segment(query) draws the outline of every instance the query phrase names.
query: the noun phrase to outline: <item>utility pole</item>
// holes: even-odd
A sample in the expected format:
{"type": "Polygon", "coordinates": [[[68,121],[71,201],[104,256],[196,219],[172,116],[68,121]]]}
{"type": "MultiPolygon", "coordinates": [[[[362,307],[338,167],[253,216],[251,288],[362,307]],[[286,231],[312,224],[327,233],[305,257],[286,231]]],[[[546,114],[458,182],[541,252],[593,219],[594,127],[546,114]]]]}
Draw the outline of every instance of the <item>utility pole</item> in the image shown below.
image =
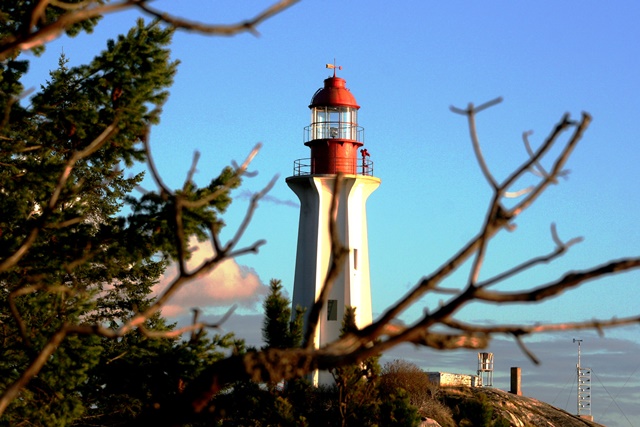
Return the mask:
{"type": "Polygon", "coordinates": [[[577,382],[577,415],[582,418],[592,419],[591,410],[591,368],[581,367],[581,343],[583,340],[574,338],[572,342],[578,344],[577,382]]]}

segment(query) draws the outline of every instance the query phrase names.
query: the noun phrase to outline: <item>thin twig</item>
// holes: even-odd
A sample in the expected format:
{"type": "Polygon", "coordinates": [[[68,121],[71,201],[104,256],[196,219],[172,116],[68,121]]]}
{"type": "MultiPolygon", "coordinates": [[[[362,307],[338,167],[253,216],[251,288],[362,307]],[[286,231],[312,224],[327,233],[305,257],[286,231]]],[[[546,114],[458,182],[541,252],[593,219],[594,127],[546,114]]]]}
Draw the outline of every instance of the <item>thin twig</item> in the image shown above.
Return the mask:
{"type": "Polygon", "coordinates": [[[496,181],[489,169],[484,158],[478,138],[475,121],[475,115],[479,112],[501,102],[503,98],[499,97],[487,102],[478,107],[474,107],[472,103],[469,104],[468,109],[464,110],[451,106],[450,108],[454,113],[465,115],[468,120],[468,126],[474,152],[478,163],[485,178],[493,189],[497,189],[498,186],[496,181]]]}
{"type": "Polygon", "coordinates": [[[64,326],[51,336],[46,344],[40,351],[37,356],[30,364],[20,375],[18,379],[8,386],[0,396],[0,415],[4,412],[9,404],[17,397],[19,393],[27,384],[42,368],[67,335],[67,328],[64,326]]]}
{"type": "Polygon", "coordinates": [[[188,172],[182,189],[186,191],[187,187],[193,182],[193,178],[195,174],[197,169],[197,165],[200,157],[200,153],[199,151],[195,151],[193,157],[192,164],[188,172]]]}
{"type": "MultiPolygon", "coordinates": [[[[375,322],[364,329],[362,334],[369,334],[374,337],[379,336],[387,325],[426,293],[436,288],[447,277],[460,266],[483,245],[485,241],[493,237],[502,227],[506,227],[512,219],[523,212],[550,184],[550,180],[546,180],[539,184],[535,188],[519,205],[505,213],[502,207],[498,210],[495,203],[497,199],[494,195],[489,212],[480,232],[438,269],[429,276],[424,278],[408,293],[398,302],[386,310],[384,314],[375,322]],[[500,221],[490,220],[491,215],[503,219],[500,221]]],[[[503,182],[498,192],[502,192],[511,185],[549,150],[559,135],[572,123],[566,114],[555,127],[549,136],[538,150],[503,182]]],[[[577,125],[577,129],[557,161],[551,174],[558,172],[564,163],[588,126],[590,119],[589,114],[583,113],[583,120],[577,125]]],[[[472,288],[467,286],[467,291],[459,294],[444,307],[438,309],[437,316],[446,317],[450,315],[463,305],[473,296],[472,288]]],[[[412,339],[409,335],[419,333],[418,328],[427,327],[434,322],[433,316],[425,316],[421,322],[411,331],[407,331],[405,336],[397,338],[399,342],[403,339],[412,339]]],[[[467,114],[466,110],[461,110],[451,107],[452,111],[461,114],[467,114]]],[[[482,105],[492,105],[491,102],[482,105]]]]}
{"type": "Polygon", "coordinates": [[[608,263],[594,268],[576,272],[570,272],[566,274],[561,278],[555,281],[533,289],[515,292],[503,292],[480,290],[475,294],[475,298],[482,301],[503,303],[508,302],[535,302],[547,299],[560,294],[585,282],[617,273],[640,269],[640,258],[627,258],[617,261],[612,261],[608,263]]]}
{"type": "Polygon", "coordinates": [[[249,32],[257,36],[256,27],[264,21],[279,13],[298,2],[300,0],[281,0],[266,9],[253,18],[248,20],[232,24],[223,25],[219,24],[213,25],[192,21],[177,17],[150,7],[146,2],[142,1],[135,3],[138,8],[151,15],[176,28],[212,35],[225,36],[232,36],[242,32],[249,32]]]}
{"type": "Polygon", "coordinates": [[[150,146],[149,139],[149,128],[147,128],[144,134],[141,139],[143,143],[146,154],[147,163],[153,179],[156,184],[160,190],[162,195],[168,196],[169,195],[173,195],[173,193],[170,189],[164,182],[158,170],[153,157],[150,146]]]}
{"type": "Polygon", "coordinates": [[[257,208],[259,202],[273,187],[277,181],[278,177],[276,174],[262,190],[251,197],[250,203],[246,213],[240,225],[236,230],[236,232],[233,237],[225,246],[223,250],[223,253],[230,251],[235,247],[251,222],[254,213],[257,208]]]}
{"type": "Polygon", "coordinates": [[[73,7],[68,3],[56,2],[56,7],[60,7],[60,3],[68,11],[52,22],[45,24],[34,30],[35,24],[43,14],[45,10],[39,10],[47,6],[48,1],[41,0],[26,27],[15,33],[0,40],[0,61],[3,61],[20,50],[26,50],[41,46],[57,38],[67,29],[77,23],[104,15],[129,9],[136,7],[145,12],[176,28],[212,35],[223,36],[230,36],[244,32],[257,34],[256,27],[263,22],[298,2],[300,0],[282,0],[268,7],[252,19],[232,24],[206,24],[185,20],[155,9],[148,6],[146,0],[125,0],[104,5],[95,6],[95,2],[89,1],[81,2],[79,6],[73,7]]]}
{"type": "Polygon", "coordinates": [[[250,175],[247,171],[248,167],[262,147],[262,143],[257,143],[245,159],[241,165],[236,165],[234,161],[234,176],[226,183],[218,188],[213,192],[205,197],[193,201],[187,200],[183,200],[183,207],[192,209],[196,209],[206,205],[217,199],[221,195],[232,189],[240,180],[244,176],[250,175]]]}
{"type": "Polygon", "coordinates": [[[563,254],[572,246],[582,241],[582,238],[574,238],[565,243],[560,240],[557,234],[555,224],[551,224],[551,230],[552,238],[557,247],[549,254],[533,258],[522,263],[493,277],[482,282],[477,285],[478,288],[485,288],[505,280],[537,265],[544,263],[549,263],[563,254]]]}

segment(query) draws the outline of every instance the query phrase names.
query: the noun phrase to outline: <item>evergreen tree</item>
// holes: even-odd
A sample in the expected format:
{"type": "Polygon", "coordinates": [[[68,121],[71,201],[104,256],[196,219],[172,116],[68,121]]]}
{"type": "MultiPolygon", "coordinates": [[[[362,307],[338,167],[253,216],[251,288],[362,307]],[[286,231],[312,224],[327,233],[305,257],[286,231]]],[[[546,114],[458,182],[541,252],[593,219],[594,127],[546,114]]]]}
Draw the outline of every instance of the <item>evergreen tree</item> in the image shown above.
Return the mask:
{"type": "MultiPolygon", "coordinates": [[[[11,101],[23,90],[18,80],[27,69],[27,62],[13,59],[0,63],[0,106],[2,113],[0,164],[0,315],[0,393],[17,380],[64,325],[93,325],[115,329],[152,303],[150,293],[170,259],[176,255],[174,199],[153,191],[136,198],[131,191],[142,181],[142,174],[126,177],[124,168],[147,159],[143,143],[149,127],[157,123],[177,66],[168,49],[173,31],[140,21],[129,33],[107,43],[107,48],[89,64],[70,68],[65,56],[27,108],[11,101]]],[[[138,331],[117,340],[94,335],[65,337],[43,367],[0,418],[0,424],[16,425],[28,421],[29,425],[66,426],[92,419],[115,423],[133,417],[143,408],[179,392],[181,382],[188,382],[203,365],[223,356],[218,349],[236,344],[231,337],[202,338],[186,343],[175,340],[151,340],[138,331]]],[[[207,202],[182,211],[185,241],[180,243],[185,251],[189,235],[203,238],[212,229],[218,229],[224,224],[217,218],[231,202],[227,191],[240,183],[231,169],[226,169],[203,189],[189,181],[179,192],[184,200],[211,199],[207,202]]],[[[167,331],[172,328],[157,314],[144,323],[145,328],[167,331]]],[[[18,20],[19,8],[3,4],[3,12],[18,20]]],[[[0,31],[6,34],[10,19],[0,31]]]]}
{"type": "MultiPolygon", "coordinates": [[[[216,397],[213,405],[216,409],[214,418],[219,426],[297,426],[302,427],[308,425],[309,405],[313,398],[313,391],[307,382],[301,379],[290,381],[287,385],[269,384],[263,385],[250,381],[240,381],[234,384],[232,388],[216,397]]],[[[281,280],[270,279],[270,291],[263,304],[265,318],[263,322],[262,334],[267,348],[287,349],[301,346],[303,309],[298,309],[292,319],[291,301],[284,295],[281,280]]]]}
{"type": "Polygon", "coordinates": [[[378,425],[388,427],[416,427],[421,425],[421,418],[416,407],[411,404],[409,393],[403,390],[397,390],[393,394],[381,394],[380,411],[378,425]]]}
{"type": "MultiPolygon", "coordinates": [[[[202,372],[205,367],[226,356],[222,349],[231,348],[242,352],[243,342],[235,339],[232,334],[196,337],[187,341],[176,339],[154,339],[145,337],[138,330],[126,335],[120,340],[103,339],[103,351],[97,364],[89,373],[88,381],[78,389],[86,409],[83,416],[74,421],[74,426],[119,425],[134,421],[146,407],[153,405],[170,405],[172,400],[176,398],[188,384],[202,372]]],[[[172,325],[167,325],[161,317],[155,315],[148,327],[157,330],[170,330],[172,325]]]]}
{"type": "Polygon", "coordinates": [[[291,301],[283,294],[281,281],[276,279],[271,279],[270,284],[270,291],[263,304],[265,316],[262,331],[263,338],[268,348],[293,348],[301,346],[302,334],[302,321],[303,309],[297,307],[294,315],[292,318],[291,301]]]}

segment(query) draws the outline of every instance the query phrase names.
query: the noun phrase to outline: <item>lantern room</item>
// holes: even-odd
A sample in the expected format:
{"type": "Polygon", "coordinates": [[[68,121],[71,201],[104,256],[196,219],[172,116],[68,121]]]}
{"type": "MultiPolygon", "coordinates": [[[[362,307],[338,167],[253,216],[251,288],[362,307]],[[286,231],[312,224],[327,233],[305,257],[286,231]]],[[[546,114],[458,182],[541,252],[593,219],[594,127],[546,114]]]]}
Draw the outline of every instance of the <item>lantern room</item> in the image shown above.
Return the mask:
{"type": "Polygon", "coordinates": [[[359,108],[355,98],[346,86],[346,81],[336,76],[335,69],[339,68],[329,64],[327,68],[334,68],[334,75],[324,80],[324,86],[316,91],[311,100],[309,107],[311,111],[311,124],[305,128],[304,143],[311,151],[311,159],[297,160],[294,166],[294,175],[315,174],[335,174],[340,173],[351,174],[372,175],[372,164],[368,157],[368,151],[360,148],[364,145],[364,129],[358,125],[357,117],[359,108]]]}

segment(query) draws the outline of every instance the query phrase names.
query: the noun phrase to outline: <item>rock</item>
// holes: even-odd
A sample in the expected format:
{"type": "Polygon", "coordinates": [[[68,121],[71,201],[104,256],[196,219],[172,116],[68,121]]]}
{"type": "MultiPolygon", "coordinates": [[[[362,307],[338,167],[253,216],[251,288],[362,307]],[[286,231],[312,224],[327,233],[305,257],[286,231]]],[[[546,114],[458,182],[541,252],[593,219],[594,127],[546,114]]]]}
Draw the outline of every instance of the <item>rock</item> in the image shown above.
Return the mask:
{"type": "Polygon", "coordinates": [[[428,418],[423,418],[420,427],[441,427],[441,425],[436,421],[432,419],[428,418]]]}
{"type": "Polygon", "coordinates": [[[600,424],[584,419],[548,404],[525,396],[520,396],[490,387],[445,387],[440,390],[440,394],[448,402],[460,401],[460,399],[482,399],[483,394],[487,402],[491,404],[495,412],[510,422],[512,427],[605,427],[600,424]]]}

